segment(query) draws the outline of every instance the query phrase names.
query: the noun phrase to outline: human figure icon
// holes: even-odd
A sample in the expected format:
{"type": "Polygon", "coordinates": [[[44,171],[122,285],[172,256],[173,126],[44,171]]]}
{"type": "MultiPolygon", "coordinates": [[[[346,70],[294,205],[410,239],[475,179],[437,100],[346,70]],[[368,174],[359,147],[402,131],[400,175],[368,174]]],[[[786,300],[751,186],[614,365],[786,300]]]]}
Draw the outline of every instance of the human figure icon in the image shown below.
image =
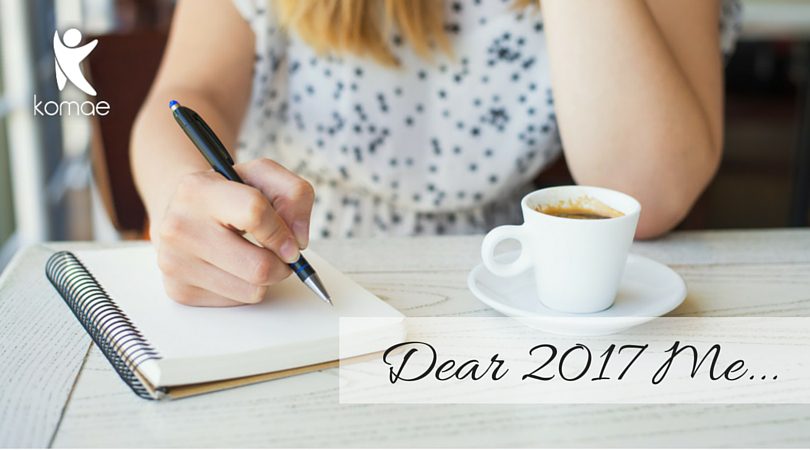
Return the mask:
{"type": "Polygon", "coordinates": [[[71,28],[64,32],[63,37],[60,39],[58,31],[55,32],[53,45],[55,58],[55,69],[58,88],[62,92],[68,79],[78,88],[89,95],[96,96],[97,93],[87,80],[81,70],[80,64],[94,49],[98,43],[97,39],[80,47],[78,46],[82,38],[81,32],[75,28],[71,28]]]}

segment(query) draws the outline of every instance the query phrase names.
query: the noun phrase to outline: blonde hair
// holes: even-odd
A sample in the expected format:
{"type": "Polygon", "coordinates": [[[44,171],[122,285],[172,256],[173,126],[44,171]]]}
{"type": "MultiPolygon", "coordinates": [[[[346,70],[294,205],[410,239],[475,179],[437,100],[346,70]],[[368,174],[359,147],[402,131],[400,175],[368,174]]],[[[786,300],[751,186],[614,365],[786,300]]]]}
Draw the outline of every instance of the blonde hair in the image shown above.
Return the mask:
{"type": "MultiPolygon", "coordinates": [[[[445,30],[444,15],[445,2],[441,0],[273,0],[280,25],[294,31],[318,53],[348,53],[360,56],[367,56],[386,66],[398,66],[399,62],[390,49],[388,38],[392,30],[396,29],[403,41],[407,41],[418,55],[429,60],[436,49],[448,55],[452,55],[452,48],[445,30]]],[[[516,0],[514,6],[520,9],[532,4],[539,6],[539,0],[516,0]]]]}

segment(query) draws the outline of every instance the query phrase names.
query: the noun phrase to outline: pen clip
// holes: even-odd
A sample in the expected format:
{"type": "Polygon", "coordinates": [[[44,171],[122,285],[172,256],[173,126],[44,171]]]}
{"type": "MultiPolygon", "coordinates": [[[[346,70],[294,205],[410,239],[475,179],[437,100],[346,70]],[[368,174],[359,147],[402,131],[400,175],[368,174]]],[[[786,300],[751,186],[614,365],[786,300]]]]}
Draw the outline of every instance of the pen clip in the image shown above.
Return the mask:
{"type": "Polygon", "coordinates": [[[212,142],[214,146],[220,154],[229,165],[234,165],[234,161],[229,153],[225,147],[216,135],[210,128],[207,124],[195,111],[193,114],[193,118],[200,127],[207,135],[208,139],[212,142]]]}

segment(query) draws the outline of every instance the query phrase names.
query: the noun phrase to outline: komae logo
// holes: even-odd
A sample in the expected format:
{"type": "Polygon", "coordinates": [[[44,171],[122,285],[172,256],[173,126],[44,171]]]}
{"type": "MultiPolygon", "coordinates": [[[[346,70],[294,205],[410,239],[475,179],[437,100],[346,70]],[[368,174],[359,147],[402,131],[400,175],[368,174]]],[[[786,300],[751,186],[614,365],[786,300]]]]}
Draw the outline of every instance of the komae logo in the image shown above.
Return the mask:
{"type": "MultiPolygon", "coordinates": [[[[80,46],[82,35],[78,29],[72,28],[64,32],[61,39],[57,30],[54,34],[53,44],[54,54],[54,63],[57,85],[60,91],[64,90],[68,81],[87,95],[96,96],[97,92],[85,77],[81,69],[81,62],[97,47],[98,39],[80,46]]],[[[108,102],[102,101],[95,103],[88,101],[81,102],[75,101],[63,101],[59,102],[51,101],[43,102],[34,95],[34,115],[44,116],[79,115],[92,115],[106,116],[109,112],[110,106],[108,102]]]]}

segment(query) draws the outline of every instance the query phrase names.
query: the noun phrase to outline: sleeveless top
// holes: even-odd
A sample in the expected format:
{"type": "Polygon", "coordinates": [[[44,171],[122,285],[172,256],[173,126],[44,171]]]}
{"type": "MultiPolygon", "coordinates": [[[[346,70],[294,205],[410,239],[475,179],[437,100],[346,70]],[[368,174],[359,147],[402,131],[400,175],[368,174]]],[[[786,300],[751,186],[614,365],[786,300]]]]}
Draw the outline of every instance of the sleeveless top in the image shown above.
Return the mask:
{"type": "MultiPolygon", "coordinates": [[[[278,27],[268,0],[233,0],[254,33],[256,50],[250,104],[239,135],[237,158],[241,160],[270,157],[314,184],[316,195],[311,224],[312,237],[363,237],[404,235],[480,233],[500,224],[521,222],[519,199],[534,188],[531,181],[562,152],[555,114],[542,14],[532,7],[516,11],[509,0],[445,1],[445,27],[453,47],[453,58],[437,53],[431,62],[419,57],[395,31],[388,36],[391,50],[401,63],[399,68],[384,67],[370,59],[347,55],[319,55],[293,32],[278,27]]],[[[739,26],[740,0],[723,0],[720,28],[722,50],[730,52],[739,26]]]]}

